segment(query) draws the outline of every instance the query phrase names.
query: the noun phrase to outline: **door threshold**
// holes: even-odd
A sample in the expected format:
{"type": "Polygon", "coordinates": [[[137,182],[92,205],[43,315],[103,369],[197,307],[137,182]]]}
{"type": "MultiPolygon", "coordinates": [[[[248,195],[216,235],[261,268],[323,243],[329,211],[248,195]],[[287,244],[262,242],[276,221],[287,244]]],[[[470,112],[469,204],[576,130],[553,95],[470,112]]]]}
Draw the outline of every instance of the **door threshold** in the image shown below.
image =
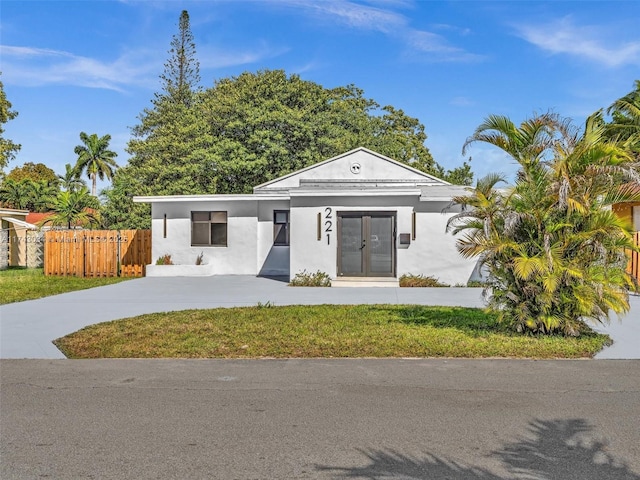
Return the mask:
{"type": "Polygon", "coordinates": [[[331,286],[334,287],[399,287],[399,282],[397,278],[393,277],[342,277],[342,276],[331,280],[331,286]]]}

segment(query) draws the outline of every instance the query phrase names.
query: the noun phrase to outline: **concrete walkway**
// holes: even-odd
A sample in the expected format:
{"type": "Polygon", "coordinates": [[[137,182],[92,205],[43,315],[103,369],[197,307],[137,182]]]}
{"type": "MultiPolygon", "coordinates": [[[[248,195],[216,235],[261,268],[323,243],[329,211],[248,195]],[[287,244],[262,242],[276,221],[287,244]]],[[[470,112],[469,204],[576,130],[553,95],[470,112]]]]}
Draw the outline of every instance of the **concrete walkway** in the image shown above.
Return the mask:
{"type": "MultiPolygon", "coordinates": [[[[206,277],[141,278],[103,287],[63,294],[36,300],[0,306],[0,358],[33,358],[46,359],[65,358],[51,341],[92,324],[148,313],[221,307],[246,306],[269,303],[276,305],[309,304],[411,304],[482,307],[481,288],[319,288],[289,287],[285,282],[248,276],[216,276],[206,277]]],[[[620,322],[614,318],[609,326],[597,329],[612,336],[615,345],[604,350],[596,358],[640,359],[640,297],[632,297],[630,313],[620,322]]]]}

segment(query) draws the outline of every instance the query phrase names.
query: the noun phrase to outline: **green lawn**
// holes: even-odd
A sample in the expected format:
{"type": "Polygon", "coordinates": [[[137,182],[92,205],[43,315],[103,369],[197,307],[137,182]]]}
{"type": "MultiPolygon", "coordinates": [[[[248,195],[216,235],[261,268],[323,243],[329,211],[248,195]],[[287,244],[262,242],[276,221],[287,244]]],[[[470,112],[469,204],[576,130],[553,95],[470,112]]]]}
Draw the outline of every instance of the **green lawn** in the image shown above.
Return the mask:
{"type": "Polygon", "coordinates": [[[0,304],[4,304],[35,299],[67,292],[91,288],[120,282],[129,279],[116,277],[104,278],[93,278],[45,276],[42,269],[11,268],[0,272],[0,304]]]}
{"type": "Polygon", "coordinates": [[[522,358],[590,358],[610,342],[609,337],[591,332],[578,338],[524,336],[508,331],[482,310],[465,308],[383,305],[342,306],[338,305],[273,307],[267,306],[186,311],[146,315],[90,326],[53,342],[70,358],[273,358],[364,357],[463,357],[470,358],[493,357],[522,358]]]}

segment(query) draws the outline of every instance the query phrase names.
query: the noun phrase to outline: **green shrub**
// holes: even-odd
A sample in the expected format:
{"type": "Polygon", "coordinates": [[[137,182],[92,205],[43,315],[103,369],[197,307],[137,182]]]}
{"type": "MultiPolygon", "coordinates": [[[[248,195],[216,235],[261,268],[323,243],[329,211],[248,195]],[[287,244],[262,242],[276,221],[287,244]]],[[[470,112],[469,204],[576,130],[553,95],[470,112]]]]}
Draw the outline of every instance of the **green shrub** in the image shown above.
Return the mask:
{"type": "Polygon", "coordinates": [[[165,254],[157,259],[156,261],[156,265],[173,265],[172,259],[170,254],[165,254]]]}
{"type": "Polygon", "coordinates": [[[436,278],[431,276],[427,276],[410,274],[403,274],[399,280],[399,287],[449,287],[450,285],[441,282],[436,278]]]}
{"type": "Polygon", "coordinates": [[[331,287],[331,280],[328,274],[324,272],[318,271],[314,273],[308,272],[305,269],[301,272],[296,274],[294,278],[290,281],[289,285],[292,286],[323,287],[331,287]]]}

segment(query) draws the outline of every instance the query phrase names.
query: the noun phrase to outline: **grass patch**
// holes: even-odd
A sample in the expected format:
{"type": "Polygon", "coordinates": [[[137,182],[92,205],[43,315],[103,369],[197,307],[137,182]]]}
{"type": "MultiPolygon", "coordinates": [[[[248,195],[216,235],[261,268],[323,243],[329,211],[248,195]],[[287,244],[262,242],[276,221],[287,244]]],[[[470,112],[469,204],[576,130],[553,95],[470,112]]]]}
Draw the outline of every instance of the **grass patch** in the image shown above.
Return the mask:
{"type": "Polygon", "coordinates": [[[363,305],[347,306],[335,305],[274,307],[269,304],[255,307],[210,309],[151,314],[90,326],[53,342],[70,358],[263,358],[374,357],[456,357],[471,358],[494,357],[525,358],[574,358],[591,357],[611,341],[608,336],[590,332],[577,338],[554,336],[525,336],[508,331],[491,316],[480,309],[402,305],[363,305]]]}
{"type": "Polygon", "coordinates": [[[94,278],[45,276],[42,268],[33,269],[19,268],[11,268],[0,272],[0,304],[5,304],[35,299],[67,292],[91,288],[120,282],[129,279],[118,277],[108,277],[94,278]]]}

